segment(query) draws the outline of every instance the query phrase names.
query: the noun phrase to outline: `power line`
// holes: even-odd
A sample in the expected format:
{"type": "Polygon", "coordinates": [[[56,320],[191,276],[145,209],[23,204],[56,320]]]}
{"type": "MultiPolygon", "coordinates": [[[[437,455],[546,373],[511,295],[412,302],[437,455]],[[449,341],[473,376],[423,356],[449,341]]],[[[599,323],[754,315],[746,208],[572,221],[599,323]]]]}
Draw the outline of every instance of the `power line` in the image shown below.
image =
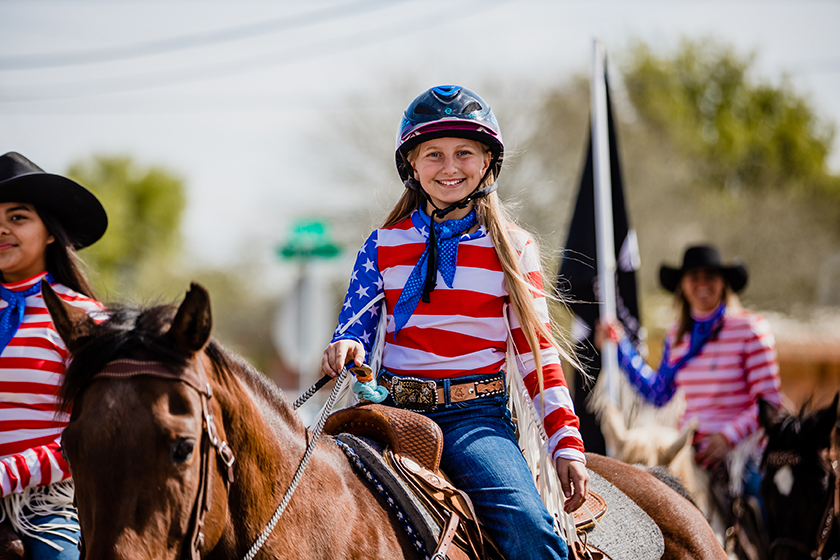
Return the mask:
{"type": "MultiPolygon", "coordinates": [[[[213,64],[193,67],[187,70],[175,69],[162,72],[151,72],[118,77],[124,82],[115,84],[113,78],[96,82],[89,81],[46,84],[39,87],[43,93],[25,92],[0,93],[0,103],[50,101],[55,100],[80,98],[111,94],[134,92],[174,85],[181,85],[244,74],[258,70],[302,62],[340,51],[344,52],[373,45],[411,34],[427,31],[432,28],[464,19],[475,19],[475,12],[465,9],[458,15],[442,18],[437,13],[421,19],[412,16],[409,23],[405,21],[381,26],[377,28],[339,37],[332,37],[319,42],[301,45],[289,49],[213,64]]],[[[475,0],[471,3],[480,4],[485,11],[492,5],[498,5],[509,0],[475,0]]]]}
{"type": "Polygon", "coordinates": [[[0,70],[25,70],[117,61],[167,53],[208,46],[285,31],[379,10],[407,0],[363,0],[344,4],[338,7],[333,6],[304,14],[265,21],[230,28],[142,42],[128,45],[66,52],[41,53],[7,56],[0,56],[0,70]]]}

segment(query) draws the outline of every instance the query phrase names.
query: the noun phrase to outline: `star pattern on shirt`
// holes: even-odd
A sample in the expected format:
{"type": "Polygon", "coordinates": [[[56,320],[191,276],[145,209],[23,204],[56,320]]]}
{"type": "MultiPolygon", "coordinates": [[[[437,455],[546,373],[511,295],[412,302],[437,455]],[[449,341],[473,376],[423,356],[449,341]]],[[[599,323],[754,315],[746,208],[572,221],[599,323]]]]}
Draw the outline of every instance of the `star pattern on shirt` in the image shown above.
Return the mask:
{"type": "Polygon", "coordinates": [[[363,343],[368,353],[379,322],[380,304],[374,304],[365,309],[377,295],[382,293],[384,286],[384,281],[378,267],[378,250],[379,244],[378,231],[374,231],[358,251],[354,268],[351,275],[346,297],[339,316],[339,325],[334,334],[333,341],[342,338],[351,338],[363,343]]]}

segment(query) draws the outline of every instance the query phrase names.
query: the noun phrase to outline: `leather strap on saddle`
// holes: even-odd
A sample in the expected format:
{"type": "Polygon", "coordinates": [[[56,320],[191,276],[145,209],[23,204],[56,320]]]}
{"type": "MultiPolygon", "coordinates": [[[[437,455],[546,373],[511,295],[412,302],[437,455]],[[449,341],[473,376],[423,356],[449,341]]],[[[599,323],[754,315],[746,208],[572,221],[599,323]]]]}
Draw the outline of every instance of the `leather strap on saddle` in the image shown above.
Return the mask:
{"type": "Polygon", "coordinates": [[[439,470],[443,446],[442,432],[436,423],[426,417],[409,411],[377,404],[365,404],[340,410],[332,414],[325,423],[323,433],[330,435],[336,435],[340,433],[348,433],[378,441],[390,448],[396,454],[410,458],[430,471],[435,472],[439,470]]]}

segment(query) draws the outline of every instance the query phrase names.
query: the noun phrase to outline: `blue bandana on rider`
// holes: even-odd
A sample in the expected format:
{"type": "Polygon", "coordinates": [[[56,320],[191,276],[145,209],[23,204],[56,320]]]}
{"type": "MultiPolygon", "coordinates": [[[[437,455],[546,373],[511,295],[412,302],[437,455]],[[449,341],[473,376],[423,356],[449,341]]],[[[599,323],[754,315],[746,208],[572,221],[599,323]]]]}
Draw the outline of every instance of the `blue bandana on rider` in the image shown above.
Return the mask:
{"type": "MultiPolygon", "coordinates": [[[[23,319],[25,312],[25,301],[26,297],[40,293],[41,289],[41,282],[39,281],[24,291],[12,291],[0,284],[0,299],[7,302],[7,306],[0,310],[0,354],[4,350],[16,333],[23,319]]],[[[53,279],[51,275],[47,273],[46,278],[48,282],[52,283],[53,279]]]]}
{"type": "MultiPolygon", "coordinates": [[[[462,235],[477,223],[476,211],[472,210],[467,216],[458,220],[447,220],[434,224],[434,234],[430,233],[424,250],[411,273],[404,287],[394,308],[395,334],[405,325],[413,313],[422,296],[428,275],[440,273],[447,286],[452,289],[455,274],[458,245],[462,235]]],[[[426,226],[431,228],[431,218],[422,211],[417,212],[426,226]]]]}

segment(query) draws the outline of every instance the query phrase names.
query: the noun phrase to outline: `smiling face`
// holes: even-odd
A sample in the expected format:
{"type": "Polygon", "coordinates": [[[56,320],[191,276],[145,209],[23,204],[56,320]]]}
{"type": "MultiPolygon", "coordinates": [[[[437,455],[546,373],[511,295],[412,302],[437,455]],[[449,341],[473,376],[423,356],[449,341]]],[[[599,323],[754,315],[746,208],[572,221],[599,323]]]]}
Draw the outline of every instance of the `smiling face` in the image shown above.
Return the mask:
{"type": "Polygon", "coordinates": [[[685,272],[681,280],[681,290],[692,311],[703,314],[713,311],[723,301],[725,284],[723,276],[719,270],[704,268],[694,268],[685,272]]]}
{"type": "Polygon", "coordinates": [[[29,278],[46,270],[46,246],[55,241],[54,237],[49,233],[33,205],[25,203],[8,202],[0,204],[0,269],[4,282],[11,283],[29,278]]]}
{"type": "MultiPolygon", "coordinates": [[[[485,146],[477,141],[460,138],[446,137],[423,142],[412,153],[411,163],[414,169],[414,176],[437,208],[444,208],[465,198],[477,188],[491,161],[491,154],[485,146]]],[[[448,218],[457,219],[466,215],[471,208],[470,207],[448,214],[448,218]]],[[[435,208],[428,204],[426,210],[430,214],[435,208]]]]}

